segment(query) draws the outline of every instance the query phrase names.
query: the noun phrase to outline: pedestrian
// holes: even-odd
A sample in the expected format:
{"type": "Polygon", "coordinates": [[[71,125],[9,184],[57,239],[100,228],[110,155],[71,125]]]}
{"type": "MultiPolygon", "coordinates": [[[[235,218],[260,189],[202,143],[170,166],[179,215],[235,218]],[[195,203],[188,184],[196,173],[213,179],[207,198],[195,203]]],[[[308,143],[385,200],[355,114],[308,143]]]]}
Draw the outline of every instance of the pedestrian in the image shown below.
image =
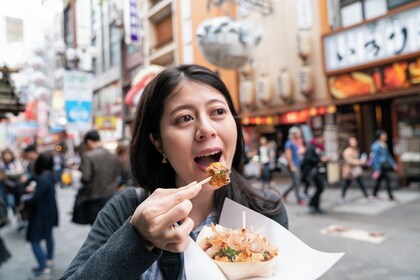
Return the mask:
{"type": "Polygon", "coordinates": [[[107,202],[118,190],[121,173],[121,165],[116,155],[112,154],[102,146],[102,144],[99,133],[95,130],[92,130],[87,132],[84,138],[84,143],[85,149],[82,155],[80,170],[82,174],[81,179],[82,184],[85,189],[83,193],[86,204],[86,215],[89,222],[92,226],[98,213],[107,202]]]}
{"type": "Polygon", "coordinates": [[[376,131],[376,139],[371,146],[372,163],[373,173],[372,177],[376,180],[376,183],[373,191],[373,195],[376,199],[382,181],[385,180],[387,190],[389,198],[389,200],[394,201],[398,200],[394,196],[392,192],[391,185],[391,180],[389,176],[389,172],[394,171],[398,171],[398,166],[389,151],[387,143],[388,138],[387,133],[383,130],[380,129],[376,131]]]}
{"type": "Polygon", "coordinates": [[[126,144],[125,145],[122,141],[118,143],[116,150],[116,154],[120,163],[121,169],[121,179],[119,185],[120,187],[123,186],[125,187],[129,185],[133,185],[133,180],[132,176],[130,163],[129,158],[129,150],[126,144]]]}
{"type": "Polygon", "coordinates": [[[328,157],[324,155],[325,150],[324,143],[324,136],[322,131],[318,130],[313,132],[314,136],[307,147],[302,165],[302,176],[305,181],[311,180],[314,182],[316,189],[315,193],[311,196],[308,204],[310,213],[324,213],[320,206],[320,201],[321,195],[324,189],[324,174],[322,173],[322,169],[325,169],[325,165],[328,161],[328,157]]]}
{"type": "Polygon", "coordinates": [[[191,238],[195,239],[202,226],[218,222],[224,199],[227,197],[243,205],[268,216],[287,228],[287,215],[279,196],[263,198],[241,175],[244,146],[240,121],[236,113],[230,94],[221,79],[209,69],[196,65],[182,65],[171,67],[161,72],[146,86],[139,102],[130,149],[130,159],[134,176],[141,187],[137,196],[135,188],[127,188],[114,197],[100,213],[86,241],[61,279],[185,279],[185,273],[182,254],[187,248],[191,238]],[[223,162],[231,171],[231,182],[226,186],[216,189],[208,184],[202,185],[195,183],[206,178],[205,169],[212,162],[223,162]],[[176,227],[172,226],[181,220],[176,227]]]}
{"type": "Polygon", "coordinates": [[[289,138],[285,144],[285,154],[287,159],[288,165],[288,169],[291,179],[291,183],[287,190],[283,194],[283,198],[285,202],[288,194],[294,189],[296,200],[299,205],[306,205],[305,200],[301,196],[299,192],[300,180],[301,182],[300,162],[298,150],[299,149],[298,144],[302,138],[301,130],[296,126],[294,126],[289,129],[289,138]]]}
{"type": "Polygon", "coordinates": [[[11,257],[10,253],[7,248],[5,244],[4,240],[0,235],[0,266],[5,262],[11,257]]]}
{"type": "Polygon", "coordinates": [[[18,227],[19,228],[21,224],[21,219],[19,211],[20,198],[24,192],[24,187],[22,183],[24,176],[25,171],[23,166],[21,162],[16,158],[12,150],[6,148],[1,152],[1,156],[2,162],[0,163],[0,167],[3,171],[5,175],[5,179],[3,181],[3,185],[6,191],[6,203],[12,210],[17,219],[18,227]]]}
{"type": "Polygon", "coordinates": [[[44,152],[39,155],[34,164],[34,171],[36,186],[35,188],[27,187],[28,194],[22,197],[25,208],[28,209],[28,227],[26,236],[27,240],[31,243],[32,249],[38,263],[38,266],[33,269],[31,279],[51,279],[51,269],[53,265],[54,255],[54,248],[53,227],[58,226],[58,212],[55,187],[55,175],[53,171],[54,164],[52,152],[44,152]],[[46,251],[40,246],[43,239],[46,243],[46,251]]]}
{"type": "Polygon", "coordinates": [[[344,163],[342,169],[342,177],[344,180],[342,188],[341,199],[341,204],[345,204],[348,202],[345,197],[347,190],[351,184],[352,180],[356,180],[356,181],[364,196],[369,202],[373,198],[369,197],[362,179],[363,170],[362,167],[366,162],[366,159],[360,159],[360,153],[358,147],[358,140],[354,137],[350,137],[348,141],[348,147],[343,151],[343,155],[344,163]]]}
{"type": "Polygon", "coordinates": [[[270,162],[270,147],[269,147],[267,138],[265,136],[261,136],[259,140],[259,145],[258,152],[259,150],[260,167],[262,171],[261,174],[261,179],[262,183],[261,188],[264,189],[270,186],[271,179],[270,162]]]}

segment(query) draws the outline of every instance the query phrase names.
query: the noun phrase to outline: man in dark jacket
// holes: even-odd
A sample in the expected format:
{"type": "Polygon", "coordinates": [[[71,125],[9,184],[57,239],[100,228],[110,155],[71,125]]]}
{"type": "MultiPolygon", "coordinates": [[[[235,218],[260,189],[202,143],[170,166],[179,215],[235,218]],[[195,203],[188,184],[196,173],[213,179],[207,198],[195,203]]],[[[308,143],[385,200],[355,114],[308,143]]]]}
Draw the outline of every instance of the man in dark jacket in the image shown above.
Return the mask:
{"type": "Polygon", "coordinates": [[[308,203],[310,213],[322,213],[323,211],[320,207],[320,196],[324,189],[324,179],[323,175],[320,171],[323,166],[329,159],[324,154],[325,147],[324,146],[324,137],[322,131],[314,131],[314,138],[310,142],[307,148],[304,158],[302,166],[302,180],[308,181],[312,179],[316,187],[316,191],[311,198],[309,204],[308,203]]]}
{"type": "Polygon", "coordinates": [[[85,198],[88,202],[86,208],[88,219],[91,225],[94,222],[98,213],[110,198],[117,192],[120,179],[121,166],[117,157],[102,147],[99,134],[96,130],[91,130],[84,136],[85,153],[83,154],[80,169],[82,176],[81,181],[86,190],[84,193],[85,198]]]}

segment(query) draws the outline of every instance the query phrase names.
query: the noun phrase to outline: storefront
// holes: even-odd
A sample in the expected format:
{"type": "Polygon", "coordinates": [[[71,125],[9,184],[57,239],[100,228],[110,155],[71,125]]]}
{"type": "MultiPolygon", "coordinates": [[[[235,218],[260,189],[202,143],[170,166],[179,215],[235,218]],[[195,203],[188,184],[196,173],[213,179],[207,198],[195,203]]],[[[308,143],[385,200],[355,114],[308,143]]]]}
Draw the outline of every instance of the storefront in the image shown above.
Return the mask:
{"type": "Polygon", "coordinates": [[[420,4],[406,6],[392,11],[385,15],[323,36],[324,66],[329,92],[337,108],[336,119],[338,146],[339,153],[346,147],[348,138],[353,136],[357,138],[362,152],[370,152],[370,146],[374,140],[375,129],[383,129],[389,134],[388,146],[401,166],[400,176],[402,185],[406,185],[411,180],[419,180],[419,152],[420,146],[419,133],[420,119],[418,113],[420,93],[420,52],[419,27],[415,23],[420,13],[420,4]]]}

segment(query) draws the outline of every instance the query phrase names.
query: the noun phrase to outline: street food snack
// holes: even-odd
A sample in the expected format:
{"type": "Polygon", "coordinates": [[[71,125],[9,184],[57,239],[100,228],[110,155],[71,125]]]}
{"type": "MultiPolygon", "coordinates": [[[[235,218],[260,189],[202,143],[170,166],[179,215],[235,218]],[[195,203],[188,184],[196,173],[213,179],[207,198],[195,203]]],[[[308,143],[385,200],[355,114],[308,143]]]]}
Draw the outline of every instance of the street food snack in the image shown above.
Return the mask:
{"type": "Polygon", "coordinates": [[[212,162],[206,169],[206,175],[212,177],[209,183],[209,184],[218,188],[228,184],[230,181],[230,170],[223,165],[222,163],[218,162],[212,162]]]}
{"type": "Polygon", "coordinates": [[[254,231],[247,229],[232,229],[213,224],[209,227],[204,227],[197,239],[198,244],[210,258],[212,258],[228,279],[243,279],[253,277],[265,277],[273,275],[275,269],[278,252],[278,248],[270,244],[267,238],[254,231]]]}
{"type": "Polygon", "coordinates": [[[374,94],[376,90],[375,84],[372,76],[362,72],[351,72],[353,73],[341,75],[329,78],[329,86],[331,93],[335,98],[340,99],[365,95],[370,94],[374,94]]]}

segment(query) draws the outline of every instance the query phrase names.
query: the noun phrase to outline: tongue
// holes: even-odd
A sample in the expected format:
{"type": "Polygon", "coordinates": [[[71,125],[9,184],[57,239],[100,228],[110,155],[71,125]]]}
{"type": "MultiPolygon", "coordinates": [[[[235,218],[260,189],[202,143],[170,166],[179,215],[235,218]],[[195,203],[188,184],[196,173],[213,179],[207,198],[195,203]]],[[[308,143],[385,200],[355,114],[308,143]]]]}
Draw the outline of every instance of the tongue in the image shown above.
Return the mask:
{"type": "Polygon", "coordinates": [[[205,166],[209,166],[211,163],[215,161],[214,157],[208,156],[202,156],[204,157],[199,157],[194,160],[201,165],[205,166]]]}

